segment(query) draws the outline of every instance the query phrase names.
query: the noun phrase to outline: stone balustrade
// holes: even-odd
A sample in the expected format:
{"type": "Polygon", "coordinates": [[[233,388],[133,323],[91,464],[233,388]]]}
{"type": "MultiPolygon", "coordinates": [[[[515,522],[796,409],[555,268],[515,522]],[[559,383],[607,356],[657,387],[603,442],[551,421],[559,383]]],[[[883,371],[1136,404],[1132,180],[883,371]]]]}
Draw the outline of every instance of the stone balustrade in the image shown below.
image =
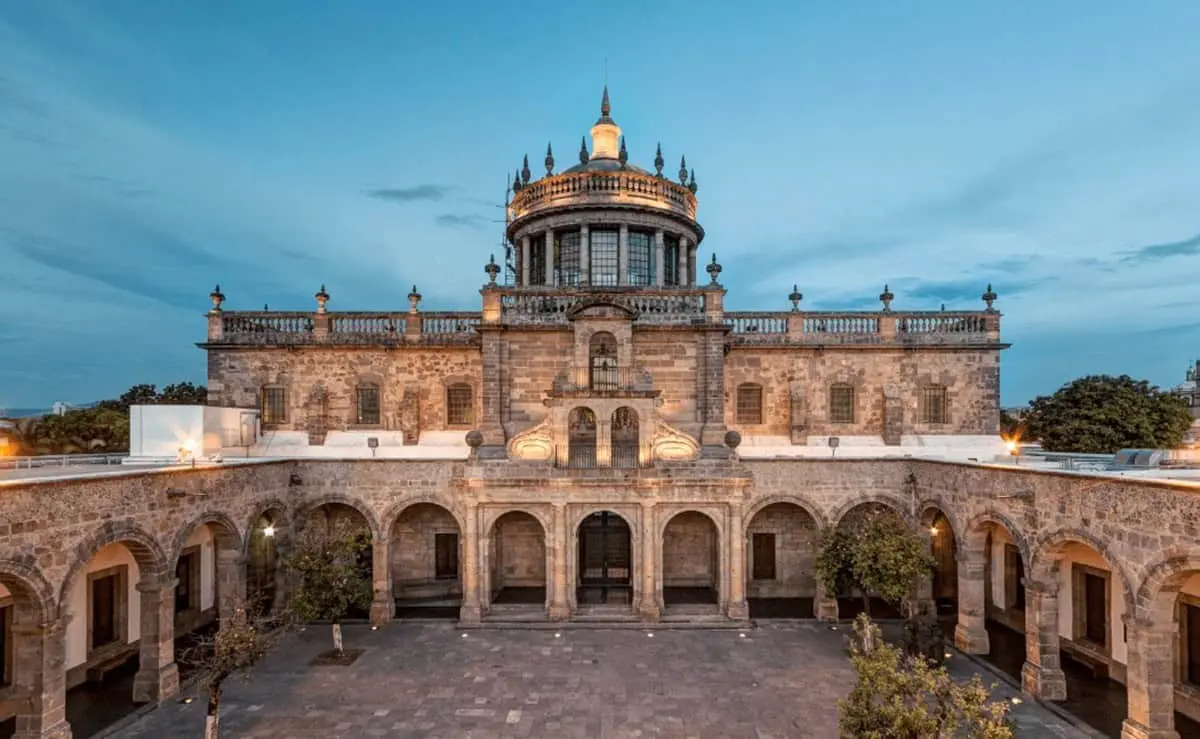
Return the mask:
{"type": "Polygon", "coordinates": [[[687,325],[705,320],[707,302],[704,289],[692,288],[653,288],[639,287],[595,289],[591,288],[555,288],[548,287],[510,289],[502,291],[500,299],[502,322],[512,325],[541,325],[566,324],[570,309],[588,303],[606,302],[625,308],[634,314],[636,322],[661,325],[687,325]]]}
{"type": "Polygon", "coordinates": [[[730,341],[736,345],[760,346],[767,345],[957,345],[1000,344],[999,313],[982,311],[970,312],[929,311],[827,312],[792,311],[788,312],[725,312],[724,323],[730,329],[730,341]]]}
{"type": "Polygon", "coordinates": [[[510,206],[511,218],[515,220],[566,205],[637,205],[641,207],[657,208],[683,216],[694,221],[696,217],[697,201],[695,195],[685,186],[654,175],[632,171],[591,172],[567,172],[550,176],[527,184],[514,194],[510,206]]]}
{"type": "Polygon", "coordinates": [[[478,340],[475,328],[481,320],[478,312],[314,312],[276,311],[223,311],[209,314],[207,345],[291,346],[302,345],[402,345],[407,343],[434,344],[471,344],[478,340]]]}

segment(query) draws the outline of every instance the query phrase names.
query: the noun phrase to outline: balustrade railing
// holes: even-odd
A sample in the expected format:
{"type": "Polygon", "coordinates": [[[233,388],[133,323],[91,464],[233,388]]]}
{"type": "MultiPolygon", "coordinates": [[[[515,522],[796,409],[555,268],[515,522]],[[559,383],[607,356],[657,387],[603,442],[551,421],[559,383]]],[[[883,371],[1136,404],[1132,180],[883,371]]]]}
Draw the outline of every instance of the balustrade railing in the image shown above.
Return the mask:
{"type": "Polygon", "coordinates": [[[625,200],[667,208],[694,219],[696,215],[696,199],[689,189],[670,180],[652,175],[629,171],[619,172],[578,172],[553,175],[527,184],[514,194],[510,206],[515,219],[544,209],[571,202],[601,201],[606,202],[625,200]]]}
{"type": "Polygon", "coordinates": [[[424,313],[415,314],[399,312],[331,312],[324,314],[296,312],[263,311],[259,312],[224,312],[219,314],[220,334],[215,336],[210,333],[209,341],[219,344],[256,345],[264,346],[322,344],[339,345],[421,343],[469,343],[477,337],[475,327],[480,323],[480,313],[466,312],[424,313]]]}
{"type": "Polygon", "coordinates": [[[559,395],[645,393],[654,391],[654,384],[652,376],[644,367],[597,367],[589,370],[567,371],[559,373],[553,381],[552,394],[559,395]]]}
{"type": "Polygon", "coordinates": [[[580,288],[520,288],[505,291],[501,297],[502,321],[511,325],[538,325],[566,323],[569,312],[572,308],[594,302],[606,302],[631,310],[637,322],[650,324],[669,325],[689,324],[703,320],[705,309],[704,291],[693,288],[619,288],[612,290],[580,288]]]}
{"type": "Polygon", "coordinates": [[[875,344],[926,345],[987,342],[999,342],[998,314],[942,312],[803,312],[728,312],[723,315],[733,344],[853,344],[866,345],[875,344]]]}

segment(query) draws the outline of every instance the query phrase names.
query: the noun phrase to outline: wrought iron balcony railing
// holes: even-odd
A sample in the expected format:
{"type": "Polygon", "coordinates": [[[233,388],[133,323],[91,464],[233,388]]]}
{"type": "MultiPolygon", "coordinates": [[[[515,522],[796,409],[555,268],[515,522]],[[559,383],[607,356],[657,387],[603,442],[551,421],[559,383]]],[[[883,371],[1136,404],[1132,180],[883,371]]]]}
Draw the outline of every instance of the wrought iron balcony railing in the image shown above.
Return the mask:
{"type": "Polygon", "coordinates": [[[553,381],[551,395],[560,397],[567,396],[609,396],[632,395],[651,395],[656,393],[652,376],[645,368],[635,367],[616,367],[594,368],[590,370],[572,370],[559,373],[553,381]]]}

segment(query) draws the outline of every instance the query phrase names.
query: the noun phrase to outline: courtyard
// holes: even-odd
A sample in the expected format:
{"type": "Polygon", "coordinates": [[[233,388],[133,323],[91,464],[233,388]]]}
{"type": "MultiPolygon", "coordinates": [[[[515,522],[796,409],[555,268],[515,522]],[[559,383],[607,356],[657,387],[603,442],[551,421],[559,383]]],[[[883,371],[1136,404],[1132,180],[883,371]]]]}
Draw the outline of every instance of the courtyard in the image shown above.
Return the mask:
{"type": "MultiPolygon", "coordinates": [[[[346,648],[366,650],[351,667],[311,666],[309,661],[330,647],[329,628],[317,626],[287,637],[247,681],[229,680],[223,701],[222,727],[225,737],[359,737],[382,736],[459,737],[809,737],[827,739],[837,736],[837,701],[852,688],[852,672],[842,644],[845,631],[814,622],[773,624],[740,632],[734,630],[550,629],[461,631],[448,624],[394,622],[375,632],[364,626],[346,626],[346,648]]],[[[194,687],[115,733],[124,737],[201,737],[206,702],[199,688],[194,687]]],[[[1088,736],[1036,703],[1024,698],[1013,709],[1020,737],[1081,737],[1088,736]]],[[[957,653],[950,661],[951,671],[965,678],[976,668],[957,653]]],[[[1006,701],[1017,694],[1001,683],[993,691],[1006,701]]],[[[999,682],[985,672],[985,684],[999,682]]]]}

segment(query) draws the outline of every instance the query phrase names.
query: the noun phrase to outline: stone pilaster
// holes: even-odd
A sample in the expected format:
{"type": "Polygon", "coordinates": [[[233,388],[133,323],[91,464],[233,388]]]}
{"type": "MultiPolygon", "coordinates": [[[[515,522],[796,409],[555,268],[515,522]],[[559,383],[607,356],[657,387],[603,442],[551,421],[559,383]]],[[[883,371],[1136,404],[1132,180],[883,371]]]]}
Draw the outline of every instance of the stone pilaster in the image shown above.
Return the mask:
{"type": "Polygon", "coordinates": [[[587,224],[580,225],[580,237],[579,260],[580,258],[579,272],[580,276],[579,281],[581,285],[591,285],[590,272],[590,239],[589,228],[587,224]]]}
{"type": "Polygon", "coordinates": [[[795,381],[789,383],[790,439],[792,444],[807,444],[807,415],[805,402],[804,383],[795,381]]]}
{"type": "Polygon", "coordinates": [[[686,286],[694,284],[688,272],[688,256],[689,252],[688,239],[682,236],[679,238],[678,259],[678,285],[682,286],[686,286]]]}
{"type": "Polygon", "coordinates": [[[1175,653],[1179,630],[1176,622],[1151,623],[1134,619],[1126,615],[1125,620],[1128,635],[1127,692],[1127,716],[1122,725],[1121,739],[1180,739],[1174,725],[1175,701],[1175,653]]]}
{"type": "Polygon", "coordinates": [[[517,260],[519,265],[520,285],[525,287],[530,285],[531,256],[530,251],[530,236],[524,236],[521,240],[517,256],[517,260]]]}
{"type": "Polygon", "coordinates": [[[1065,677],[1061,668],[1058,596],[1057,584],[1030,583],[1026,587],[1026,643],[1027,659],[1022,670],[1022,684],[1023,690],[1044,700],[1062,701],[1066,699],[1065,677]]]}
{"type": "Polygon", "coordinates": [[[553,622],[566,620],[571,616],[568,593],[569,585],[568,576],[569,540],[567,528],[567,516],[565,503],[554,503],[553,508],[553,571],[551,579],[551,599],[548,616],[553,622]]]}
{"type": "Polygon", "coordinates": [[[619,225],[618,238],[618,285],[628,285],[629,246],[628,241],[628,225],[623,223],[619,225]]]}
{"type": "Polygon", "coordinates": [[[372,562],[373,598],[370,610],[370,621],[372,625],[378,626],[391,620],[395,611],[395,603],[392,592],[390,557],[391,547],[390,532],[386,532],[374,540],[372,544],[372,562]]]}
{"type": "Polygon", "coordinates": [[[483,446],[499,448],[502,452],[506,440],[501,420],[502,365],[500,332],[493,330],[481,330],[481,344],[482,384],[481,393],[482,417],[477,425],[478,430],[483,434],[483,446]]]}
{"type": "Polygon", "coordinates": [[[897,446],[901,444],[904,425],[904,396],[902,391],[898,386],[890,384],[884,387],[883,410],[883,422],[882,437],[885,445],[897,446]]]}
{"type": "Polygon", "coordinates": [[[654,285],[660,287],[664,285],[665,275],[665,240],[663,231],[660,229],[655,231],[654,238],[654,285]]]}
{"type": "Polygon", "coordinates": [[[135,586],[140,595],[140,619],[139,670],[135,676],[133,688],[133,700],[138,703],[151,702],[156,703],[176,695],[179,690],[179,673],[174,658],[174,591],[178,580],[172,577],[154,581],[143,580],[135,586]]]}
{"type": "Polygon", "coordinates": [[[13,642],[13,660],[15,668],[15,685],[11,701],[18,706],[15,721],[15,739],[71,739],[71,728],[66,719],[65,623],[61,621],[39,623],[32,609],[17,608],[11,631],[13,642]]]}
{"type": "Polygon", "coordinates": [[[747,620],[749,616],[748,604],[746,600],[746,585],[745,556],[746,542],[741,505],[730,505],[728,518],[727,531],[729,566],[728,618],[735,620],[747,620]]]}
{"type": "Polygon", "coordinates": [[[481,544],[479,533],[479,507],[472,501],[467,506],[464,518],[464,534],[462,546],[462,603],[460,609],[460,621],[467,624],[478,623],[482,617],[479,570],[480,561],[479,553],[481,544]]]}
{"type": "Polygon", "coordinates": [[[222,621],[231,617],[236,609],[246,603],[246,581],[245,574],[246,560],[238,549],[223,549],[218,547],[216,551],[216,577],[215,590],[219,617],[222,621]]]}
{"type": "Polygon", "coordinates": [[[697,381],[699,394],[697,404],[702,410],[703,425],[700,442],[703,447],[724,449],[724,436],[727,429],[724,416],[725,405],[724,398],[724,329],[711,328],[703,333],[701,349],[703,355],[702,374],[697,381]]]}
{"type": "Polygon", "coordinates": [[[656,621],[661,618],[662,608],[658,584],[658,559],[657,554],[660,550],[660,546],[653,503],[649,501],[643,501],[641,510],[642,544],[642,594],[640,608],[640,617],[646,621],[656,621]]]}
{"type": "Polygon", "coordinates": [[[837,598],[827,593],[822,581],[817,580],[814,598],[814,614],[818,621],[836,622],[839,618],[837,598]]]}
{"type": "Polygon", "coordinates": [[[956,647],[964,652],[975,654],[987,654],[990,650],[990,640],[985,625],[986,610],[985,606],[986,560],[983,551],[975,552],[963,547],[957,566],[958,578],[957,582],[958,614],[954,637],[956,647]]]}
{"type": "Polygon", "coordinates": [[[555,246],[554,231],[551,229],[547,229],[544,236],[545,242],[545,265],[546,272],[544,284],[549,285],[557,285],[556,269],[555,262],[555,246]]]}

